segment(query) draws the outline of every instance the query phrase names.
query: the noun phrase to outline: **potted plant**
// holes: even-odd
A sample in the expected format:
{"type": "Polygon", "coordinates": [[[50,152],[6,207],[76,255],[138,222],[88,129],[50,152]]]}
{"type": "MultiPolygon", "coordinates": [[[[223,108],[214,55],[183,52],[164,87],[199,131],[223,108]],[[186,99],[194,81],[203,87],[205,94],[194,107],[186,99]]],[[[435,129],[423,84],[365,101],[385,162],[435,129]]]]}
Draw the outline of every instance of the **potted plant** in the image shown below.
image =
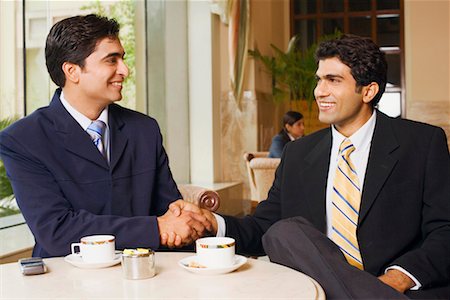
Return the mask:
{"type": "MultiPolygon", "coordinates": [[[[17,206],[11,185],[7,177],[5,168],[2,161],[0,159],[0,217],[3,217],[9,215],[20,213],[20,211],[17,206]]],[[[1,131],[8,126],[14,122],[18,118],[8,118],[0,120],[0,131],[1,131]]]]}
{"type": "MultiPolygon", "coordinates": [[[[308,104],[310,111],[314,98],[313,92],[316,84],[315,75],[317,67],[315,59],[315,52],[318,44],[314,44],[304,50],[299,46],[300,40],[300,36],[296,35],[291,38],[285,53],[271,43],[271,47],[274,52],[274,56],[262,55],[258,49],[253,50],[249,50],[249,55],[257,60],[262,62],[266,70],[272,77],[272,95],[275,102],[279,103],[287,100],[292,101],[305,100],[308,104]]],[[[331,39],[340,36],[340,33],[336,31],[334,34],[323,37],[321,41],[325,39],[331,39]]]]}

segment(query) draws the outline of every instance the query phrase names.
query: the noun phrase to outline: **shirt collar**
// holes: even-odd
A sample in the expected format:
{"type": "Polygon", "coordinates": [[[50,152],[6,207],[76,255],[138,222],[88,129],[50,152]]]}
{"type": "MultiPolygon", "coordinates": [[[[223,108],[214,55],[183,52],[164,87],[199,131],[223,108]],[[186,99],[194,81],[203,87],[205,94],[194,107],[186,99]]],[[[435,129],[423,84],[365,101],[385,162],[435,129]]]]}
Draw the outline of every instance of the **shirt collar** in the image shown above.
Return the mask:
{"type": "Polygon", "coordinates": [[[295,139],[290,133],[286,132],[291,141],[294,141],[295,139]]]}
{"type": "MultiPolygon", "coordinates": [[[[86,131],[89,126],[92,122],[90,119],[78,111],[65,99],[63,91],[62,90],[60,97],[61,102],[65,108],[74,119],[79,123],[82,128],[86,131]]],[[[108,106],[106,106],[104,110],[101,113],[97,120],[100,120],[104,122],[107,126],[108,128],[108,106]]]]}
{"type": "MultiPolygon", "coordinates": [[[[374,109],[373,113],[367,122],[352,135],[349,138],[354,146],[356,151],[362,150],[369,146],[371,142],[376,122],[376,110],[374,109]]],[[[333,148],[335,149],[339,149],[339,147],[342,142],[346,137],[341,134],[337,130],[333,124],[332,128],[333,148]]]]}

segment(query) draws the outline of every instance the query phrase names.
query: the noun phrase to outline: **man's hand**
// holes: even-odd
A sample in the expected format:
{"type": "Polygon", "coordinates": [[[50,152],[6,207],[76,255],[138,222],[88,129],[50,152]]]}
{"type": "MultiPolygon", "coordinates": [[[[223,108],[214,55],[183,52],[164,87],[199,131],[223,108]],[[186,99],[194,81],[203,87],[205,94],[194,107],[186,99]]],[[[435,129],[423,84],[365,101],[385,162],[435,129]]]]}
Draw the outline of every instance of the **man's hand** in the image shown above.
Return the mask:
{"type": "Polygon", "coordinates": [[[163,216],[157,218],[160,235],[161,245],[165,245],[171,248],[174,247],[178,247],[190,244],[201,236],[205,235],[212,227],[212,225],[205,216],[188,210],[180,212],[178,215],[173,214],[169,209],[163,216]]]}
{"type": "MultiPolygon", "coordinates": [[[[202,223],[205,226],[206,232],[198,232],[198,237],[193,237],[193,241],[209,233],[210,234],[217,235],[217,227],[218,227],[216,219],[212,213],[207,210],[199,208],[198,206],[188,202],[182,200],[178,200],[170,204],[168,212],[171,212],[173,216],[177,217],[181,216],[185,213],[192,213],[192,215],[197,221],[202,223]]],[[[182,243],[183,238],[174,232],[166,232],[160,231],[161,235],[161,244],[166,245],[170,247],[177,247],[187,243],[182,243]]]]}
{"type": "Polygon", "coordinates": [[[182,200],[178,200],[174,202],[172,202],[169,206],[169,211],[170,211],[176,216],[177,216],[181,215],[183,211],[189,211],[194,213],[197,215],[201,215],[205,217],[209,222],[212,226],[213,227],[206,228],[209,232],[215,235],[217,234],[218,226],[216,219],[213,214],[209,211],[205,209],[202,209],[196,205],[186,201],[182,200]]]}
{"type": "Polygon", "coordinates": [[[389,269],[385,274],[378,277],[379,280],[393,288],[401,293],[403,293],[411,288],[415,285],[413,280],[401,271],[394,269],[389,269]]]}

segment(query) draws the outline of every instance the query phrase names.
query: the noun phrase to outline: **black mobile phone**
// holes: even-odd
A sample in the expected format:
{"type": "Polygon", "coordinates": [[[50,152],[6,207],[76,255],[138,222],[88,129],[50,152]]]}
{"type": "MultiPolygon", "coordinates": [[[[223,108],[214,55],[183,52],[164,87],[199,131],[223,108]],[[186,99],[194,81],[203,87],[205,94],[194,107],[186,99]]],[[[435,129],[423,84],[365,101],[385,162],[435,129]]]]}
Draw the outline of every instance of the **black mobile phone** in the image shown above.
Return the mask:
{"type": "Polygon", "coordinates": [[[47,268],[42,258],[38,257],[29,257],[31,258],[27,258],[19,259],[19,264],[23,275],[33,275],[42,274],[46,272],[47,268]]]}

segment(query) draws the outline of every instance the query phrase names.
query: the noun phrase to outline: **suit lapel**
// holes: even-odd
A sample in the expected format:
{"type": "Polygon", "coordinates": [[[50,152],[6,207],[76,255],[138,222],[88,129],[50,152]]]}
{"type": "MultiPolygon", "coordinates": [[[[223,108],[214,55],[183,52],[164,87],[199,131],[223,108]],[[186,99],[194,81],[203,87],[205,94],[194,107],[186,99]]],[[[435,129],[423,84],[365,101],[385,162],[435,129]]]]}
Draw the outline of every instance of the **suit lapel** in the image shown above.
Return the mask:
{"type": "Polygon", "coordinates": [[[55,130],[66,150],[76,155],[100,166],[106,169],[110,169],[106,161],[92,142],[89,136],[73,118],[67,111],[62,104],[59,97],[60,97],[61,90],[57,89],[49,106],[49,111],[50,115],[54,121],[55,130]]]}
{"type": "Polygon", "coordinates": [[[128,137],[123,131],[125,124],[121,118],[120,119],[119,111],[117,111],[117,107],[114,105],[110,105],[109,109],[110,137],[111,135],[110,146],[111,153],[110,164],[111,171],[113,171],[118,162],[122,156],[125,148],[128,141],[128,137]]]}
{"type": "Polygon", "coordinates": [[[377,110],[377,119],[371,145],[363,190],[359,220],[359,224],[361,224],[367,214],[392,171],[398,160],[393,156],[393,152],[399,147],[399,145],[391,127],[391,123],[388,117],[377,110]]]}
{"type": "Polygon", "coordinates": [[[309,154],[305,157],[306,165],[300,177],[305,179],[305,187],[307,190],[308,199],[307,197],[308,204],[312,218],[311,219],[317,228],[324,232],[326,228],[326,189],[332,139],[330,130],[328,130],[324,137],[317,143],[309,154]]]}

